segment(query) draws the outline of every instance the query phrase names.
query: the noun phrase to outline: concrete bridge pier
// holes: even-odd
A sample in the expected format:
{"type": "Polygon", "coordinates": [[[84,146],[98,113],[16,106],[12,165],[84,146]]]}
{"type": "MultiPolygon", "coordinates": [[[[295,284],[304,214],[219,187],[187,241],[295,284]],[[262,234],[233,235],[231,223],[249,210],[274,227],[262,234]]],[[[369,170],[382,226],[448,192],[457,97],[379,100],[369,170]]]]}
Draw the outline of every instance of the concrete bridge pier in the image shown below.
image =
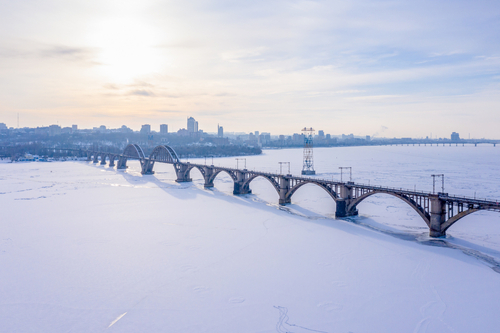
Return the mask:
{"type": "Polygon", "coordinates": [[[246,173],[240,171],[236,171],[236,180],[234,181],[234,185],[233,194],[236,195],[248,194],[252,193],[251,189],[249,187],[249,182],[246,182],[246,173]]]}
{"type": "Polygon", "coordinates": [[[445,203],[436,195],[432,195],[430,199],[430,228],[429,237],[445,237],[446,235],[445,231],[442,231],[442,225],[444,224],[446,217],[445,207],[445,203]]]}
{"type": "Polygon", "coordinates": [[[109,158],[109,167],[114,167],[115,165],[115,157],[117,156],[113,155],[110,155],[109,158]]]}
{"type": "Polygon", "coordinates": [[[98,153],[96,153],[98,152],[94,153],[93,163],[96,164],[99,162],[98,159],[98,153]]]}
{"type": "Polygon", "coordinates": [[[119,157],[117,165],[117,169],[125,169],[127,168],[126,164],[127,160],[125,157],[119,157]]]}
{"type": "Polygon", "coordinates": [[[176,182],[190,182],[193,180],[188,176],[190,176],[190,172],[191,168],[189,165],[189,163],[185,164],[181,163],[174,164],[174,165],[176,172],[177,177],[176,182]]]}
{"type": "Polygon", "coordinates": [[[358,215],[358,211],[355,207],[349,208],[353,200],[352,195],[352,187],[346,185],[342,185],[339,189],[339,197],[336,201],[336,211],[335,216],[340,218],[341,217],[354,216],[358,215]]]}
{"type": "Polygon", "coordinates": [[[100,165],[105,165],[106,163],[106,154],[102,154],[101,157],[100,165]]]}
{"type": "Polygon", "coordinates": [[[279,205],[283,205],[291,203],[291,197],[287,197],[288,192],[289,194],[290,188],[290,179],[282,177],[279,177],[279,187],[280,185],[279,194],[279,205]]]}
{"type": "Polygon", "coordinates": [[[150,175],[154,174],[153,167],[155,162],[149,159],[145,159],[140,161],[141,165],[141,174],[146,175],[150,175]]]}
{"type": "Polygon", "coordinates": [[[205,166],[203,169],[204,170],[203,174],[205,182],[204,184],[204,188],[209,188],[214,187],[214,182],[213,184],[214,179],[213,174],[214,176],[214,169],[210,167],[205,166]]]}
{"type": "Polygon", "coordinates": [[[340,218],[348,216],[347,213],[347,204],[345,199],[337,199],[336,202],[336,211],[335,216],[336,218],[340,218]]]}

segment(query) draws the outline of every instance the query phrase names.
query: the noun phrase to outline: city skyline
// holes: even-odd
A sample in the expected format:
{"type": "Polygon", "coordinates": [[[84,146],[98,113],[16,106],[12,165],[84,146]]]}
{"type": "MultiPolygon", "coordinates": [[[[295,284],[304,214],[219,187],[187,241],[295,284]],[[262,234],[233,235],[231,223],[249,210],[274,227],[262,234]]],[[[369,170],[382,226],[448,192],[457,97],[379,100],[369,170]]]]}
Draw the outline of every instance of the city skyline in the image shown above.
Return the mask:
{"type": "Polygon", "coordinates": [[[500,121],[500,28],[500,5],[493,1],[477,3],[449,1],[425,1],[417,3],[360,1],[345,3],[335,1],[257,2],[233,5],[222,1],[177,3],[146,1],[140,3],[107,1],[71,1],[42,0],[35,3],[3,2],[0,6],[0,121],[16,128],[18,113],[21,127],[32,127],[55,124],[70,126],[77,122],[83,129],[103,124],[116,128],[126,124],[137,131],[144,123],[157,124],[168,123],[170,128],[182,128],[187,116],[192,116],[207,128],[217,128],[217,122],[237,132],[250,132],[256,128],[270,133],[294,133],[297,128],[319,124],[328,132],[380,135],[390,137],[424,137],[432,133],[439,137],[447,137],[454,131],[477,137],[500,138],[497,128],[500,121]]]}
{"type": "MultiPolygon", "coordinates": [[[[230,131],[224,131],[223,126],[217,125],[217,129],[214,131],[198,129],[198,123],[193,117],[189,117],[187,126],[184,129],[183,127],[169,131],[169,125],[164,123],[160,124],[155,124],[153,128],[151,124],[144,124],[140,125],[140,129],[134,130],[125,125],[115,128],[107,127],[106,125],[94,126],[90,128],[82,128],[75,124],[69,126],[63,127],[58,124],[54,124],[47,126],[25,127],[16,127],[8,126],[4,123],[0,123],[0,130],[5,129],[11,129],[13,130],[26,128],[30,129],[35,128],[52,128],[56,126],[60,129],[66,128],[73,131],[80,130],[117,131],[125,129],[140,132],[167,134],[178,133],[184,131],[188,133],[195,133],[195,128],[200,131],[211,135],[215,135],[219,137],[223,137],[223,133],[229,134],[230,136],[247,135],[255,135],[264,134],[271,135],[272,137],[300,135],[301,130],[291,133],[273,133],[256,130],[246,132],[230,131]],[[190,121],[194,122],[190,131],[190,121]]],[[[313,129],[314,136],[320,137],[338,137],[344,139],[345,137],[350,138],[364,138],[368,139],[385,138],[390,139],[391,137],[380,136],[377,132],[376,135],[355,134],[351,133],[347,134],[343,133],[332,133],[321,129],[315,130],[313,129]]],[[[417,137],[401,137],[399,138],[426,139],[446,139],[450,137],[454,140],[466,139],[466,137],[460,137],[460,134],[456,132],[452,132],[448,137],[441,137],[435,136],[430,133],[430,135],[417,137]]],[[[490,139],[495,140],[495,138],[480,137],[472,138],[473,139],[490,139]]],[[[468,138],[471,139],[469,132],[468,138]]]]}
{"type": "MultiPolygon", "coordinates": [[[[27,128],[52,128],[56,126],[60,129],[83,130],[114,131],[126,129],[137,132],[141,132],[165,134],[179,133],[185,131],[188,133],[202,132],[220,137],[223,137],[223,133],[227,133],[231,136],[246,135],[252,135],[267,134],[273,137],[286,136],[293,136],[298,135],[301,131],[300,129],[292,133],[273,133],[256,130],[246,132],[232,131],[224,131],[218,122],[216,131],[204,130],[198,127],[198,122],[192,117],[188,117],[186,127],[181,127],[177,129],[172,129],[169,125],[164,123],[151,125],[152,124],[142,124],[139,129],[134,130],[126,125],[114,128],[109,127],[105,125],[95,126],[88,128],[82,128],[75,124],[65,127],[58,124],[54,124],[47,126],[25,127],[12,127],[0,122],[0,130],[5,129],[11,129],[13,130],[27,128]]],[[[385,138],[390,139],[391,137],[382,136],[378,133],[370,135],[363,134],[343,133],[334,133],[320,129],[315,130],[311,127],[315,136],[320,137],[336,137],[344,139],[344,137],[353,138],[370,138],[368,139],[385,138]]],[[[455,141],[461,139],[487,139],[495,140],[495,138],[481,137],[471,137],[469,133],[461,138],[459,133],[453,131],[450,135],[441,137],[433,134],[415,137],[407,136],[398,137],[403,139],[407,138],[418,139],[446,139],[450,137],[455,141]]]]}

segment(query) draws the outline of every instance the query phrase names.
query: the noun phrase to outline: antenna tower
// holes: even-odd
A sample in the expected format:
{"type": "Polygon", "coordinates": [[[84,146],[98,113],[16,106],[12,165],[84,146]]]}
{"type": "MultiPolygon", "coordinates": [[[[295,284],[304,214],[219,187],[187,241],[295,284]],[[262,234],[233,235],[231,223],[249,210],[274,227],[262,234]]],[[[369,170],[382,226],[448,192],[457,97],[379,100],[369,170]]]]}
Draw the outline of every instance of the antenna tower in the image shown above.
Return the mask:
{"type": "Polygon", "coordinates": [[[304,141],[303,162],[303,166],[302,175],[315,175],[315,172],[313,164],[313,140],[314,128],[303,128],[302,131],[304,134],[304,141]]]}

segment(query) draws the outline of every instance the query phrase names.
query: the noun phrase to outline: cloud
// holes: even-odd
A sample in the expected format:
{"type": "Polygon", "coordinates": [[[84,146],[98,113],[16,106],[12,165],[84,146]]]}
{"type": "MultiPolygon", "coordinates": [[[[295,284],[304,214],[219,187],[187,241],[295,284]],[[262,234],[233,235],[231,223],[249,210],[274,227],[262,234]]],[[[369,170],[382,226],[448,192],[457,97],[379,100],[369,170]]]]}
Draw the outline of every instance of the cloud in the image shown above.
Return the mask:
{"type": "Polygon", "coordinates": [[[249,61],[258,61],[263,60],[261,56],[266,47],[258,47],[251,49],[244,49],[229,51],[221,53],[221,58],[226,61],[232,62],[249,61]]]}
{"type": "Polygon", "coordinates": [[[176,110],[153,110],[154,112],[161,113],[171,113],[175,114],[179,113],[183,113],[182,111],[176,110]]]}
{"type": "Polygon", "coordinates": [[[182,40],[175,42],[161,44],[154,46],[155,48],[176,49],[193,49],[202,47],[204,44],[200,41],[196,40],[192,39],[194,40],[182,40]]]}
{"type": "Polygon", "coordinates": [[[136,79],[133,83],[127,85],[127,86],[132,87],[142,87],[142,88],[146,87],[150,88],[154,87],[154,85],[150,83],[145,81],[139,80],[136,79]]]}
{"type": "Polygon", "coordinates": [[[94,65],[100,65],[94,60],[96,53],[96,49],[84,47],[75,47],[64,45],[49,45],[27,40],[21,40],[13,43],[8,43],[0,48],[0,57],[10,58],[18,60],[23,59],[45,59],[50,58],[74,62],[83,62],[94,65]]]}
{"type": "Polygon", "coordinates": [[[316,121],[335,129],[337,118],[329,117],[331,110],[346,110],[342,126],[360,126],[367,133],[383,131],[376,124],[385,123],[394,131],[421,132],[415,122],[401,119],[420,119],[422,109],[433,110],[436,124],[459,123],[445,113],[450,109],[466,110],[476,114],[477,123],[467,125],[498,133],[490,119],[498,113],[498,92],[500,43],[500,7],[497,2],[436,1],[426,0],[415,2],[372,0],[334,1],[286,0],[238,2],[224,0],[176,2],[146,1],[139,7],[126,4],[117,9],[109,0],[103,0],[91,5],[62,2],[57,6],[43,6],[43,12],[18,4],[9,12],[0,12],[0,27],[9,32],[0,37],[0,100],[11,110],[44,106],[56,114],[59,103],[80,104],[92,108],[133,112],[148,103],[148,108],[170,112],[169,108],[209,119],[203,111],[232,110],[230,114],[217,114],[217,120],[234,126],[233,130],[257,129],[271,131],[278,127],[289,127],[284,132],[294,130],[295,122],[316,121]],[[459,94],[479,96],[467,105],[452,104],[459,94]],[[125,30],[113,24],[113,16],[123,17],[125,30]],[[96,64],[96,58],[109,66],[83,68],[82,64],[96,64]],[[477,95],[489,88],[491,94],[477,95]]]}
{"type": "Polygon", "coordinates": [[[233,97],[238,95],[234,93],[230,93],[225,92],[221,93],[218,93],[213,96],[220,97],[233,97]]]}
{"type": "Polygon", "coordinates": [[[145,90],[133,90],[126,94],[129,95],[134,95],[139,96],[152,97],[156,95],[153,92],[145,90]]]}
{"type": "Polygon", "coordinates": [[[95,50],[90,48],[80,47],[74,47],[63,45],[50,45],[52,46],[45,47],[41,49],[37,52],[42,58],[52,58],[66,60],[66,61],[83,62],[94,65],[101,65],[92,59],[95,57],[95,50]]]}

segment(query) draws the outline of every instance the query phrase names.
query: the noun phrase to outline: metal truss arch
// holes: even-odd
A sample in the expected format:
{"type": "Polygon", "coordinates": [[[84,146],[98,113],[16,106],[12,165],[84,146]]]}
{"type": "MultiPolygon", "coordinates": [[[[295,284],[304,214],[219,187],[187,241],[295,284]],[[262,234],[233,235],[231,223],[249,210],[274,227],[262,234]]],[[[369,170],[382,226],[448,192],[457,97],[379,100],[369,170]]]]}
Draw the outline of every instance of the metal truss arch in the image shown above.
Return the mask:
{"type": "Polygon", "coordinates": [[[224,172],[230,176],[235,183],[237,180],[237,176],[232,172],[226,169],[223,169],[215,168],[213,173],[210,177],[209,182],[212,183],[221,172],[224,172]]]}
{"type": "Polygon", "coordinates": [[[338,197],[336,191],[328,186],[325,185],[320,182],[312,181],[300,181],[291,188],[288,192],[286,196],[287,199],[291,199],[291,198],[296,191],[303,186],[307,184],[312,184],[318,186],[323,189],[331,196],[334,201],[337,201],[338,197]]]}
{"type": "Polygon", "coordinates": [[[446,232],[448,228],[449,228],[455,223],[466,216],[481,210],[482,209],[472,208],[467,210],[466,210],[457,214],[450,218],[444,223],[441,226],[441,230],[444,232],[446,232]]]}
{"type": "Polygon", "coordinates": [[[355,210],[358,204],[368,197],[377,194],[386,194],[397,198],[405,202],[419,214],[427,225],[430,227],[430,215],[428,211],[423,207],[418,204],[412,199],[406,196],[397,193],[385,191],[375,191],[370,192],[366,193],[358,197],[353,199],[353,200],[349,205],[347,209],[349,211],[355,210]]]}
{"type": "Polygon", "coordinates": [[[251,174],[251,176],[244,181],[243,186],[249,186],[250,183],[257,178],[260,177],[267,179],[272,185],[275,189],[277,192],[279,196],[280,192],[280,186],[278,182],[274,177],[261,174],[251,174]]]}
{"type": "Polygon", "coordinates": [[[191,170],[193,169],[197,169],[202,174],[203,178],[206,178],[206,171],[203,167],[196,165],[191,165],[187,168],[186,173],[186,174],[190,174],[191,170]]]}
{"type": "Polygon", "coordinates": [[[145,155],[141,147],[137,144],[129,144],[124,150],[122,155],[126,158],[130,158],[145,159],[145,155]]]}
{"type": "Polygon", "coordinates": [[[167,163],[179,163],[180,161],[177,154],[176,153],[172,148],[166,145],[159,145],[154,148],[149,157],[149,161],[150,160],[167,163]]]}

